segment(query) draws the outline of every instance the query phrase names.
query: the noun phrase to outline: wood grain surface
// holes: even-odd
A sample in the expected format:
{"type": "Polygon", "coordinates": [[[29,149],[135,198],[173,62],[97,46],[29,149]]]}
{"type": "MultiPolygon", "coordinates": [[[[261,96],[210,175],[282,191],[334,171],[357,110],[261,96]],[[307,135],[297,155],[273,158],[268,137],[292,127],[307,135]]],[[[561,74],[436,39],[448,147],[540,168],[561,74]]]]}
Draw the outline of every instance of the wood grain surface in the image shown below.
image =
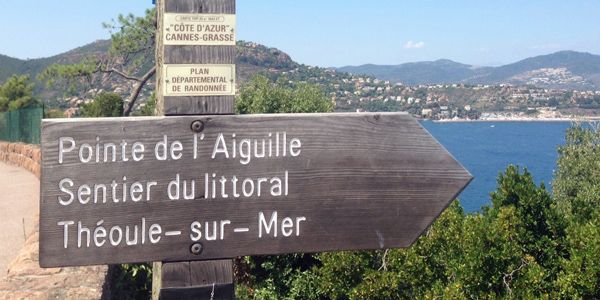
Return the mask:
{"type": "Polygon", "coordinates": [[[419,236],[470,181],[472,176],[409,115],[402,113],[366,113],[362,114],[287,114],[236,116],[202,116],[44,120],[42,127],[42,182],[40,236],[40,262],[42,266],[69,266],[151,261],[187,261],[226,258],[249,255],[360,249],[382,249],[408,246],[419,236]],[[80,204],[77,200],[66,206],[59,203],[58,198],[67,196],[59,188],[59,182],[65,178],[73,179],[76,187],[82,184],[107,183],[127,177],[127,182],[157,181],[158,185],[150,190],[151,201],[116,203],[111,202],[80,204]],[[246,166],[237,158],[211,157],[218,135],[230,137],[235,133],[237,139],[260,139],[277,132],[286,132],[288,139],[296,138],[301,141],[301,155],[294,157],[287,157],[253,158],[246,166]],[[105,228],[139,224],[144,217],[147,228],[150,223],[160,224],[163,232],[160,242],[153,244],[133,245],[78,247],[74,236],[78,220],[91,229],[102,219],[105,228]],[[138,161],[82,164],[76,154],[65,155],[63,163],[58,163],[59,137],[72,137],[78,144],[102,142],[140,142],[147,146],[144,160],[138,161]],[[204,193],[204,174],[241,178],[282,177],[285,171],[289,173],[288,196],[275,196],[265,192],[259,196],[234,198],[212,197],[204,193]],[[225,228],[223,240],[200,240],[202,251],[197,256],[191,253],[191,224],[196,221],[210,223],[224,220],[231,222],[225,228]],[[168,200],[167,186],[178,173],[182,180],[197,180],[197,192],[194,200],[168,200]],[[161,140],[164,134],[171,141],[180,140],[184,149],[181,160],[156,160],[150,146],[161,140]],[[194,132],[190,129],[193,122],[198,120],[204,123],[204,139],[198,146],[198,158],[193,160],[192,150],[194,132]],[[303,216],[298,235],[283,236],[281,227],[286,216],[296,220],[303,216]],[[276,211],[278,237],[266,233],[266,226],[259,224],[261,211],[268,222],[276,211]],[[63,226],[56,225],[63,220],[74,220],[67,249],[63,247],[63,226]],[[179,236],[165,236],[164,231],[183,231],[179,236]],[[234,232],[233,228],[248,228],[249,232],[234,232]],[[258,238],[261,227],[264,235],[258,238]]]}

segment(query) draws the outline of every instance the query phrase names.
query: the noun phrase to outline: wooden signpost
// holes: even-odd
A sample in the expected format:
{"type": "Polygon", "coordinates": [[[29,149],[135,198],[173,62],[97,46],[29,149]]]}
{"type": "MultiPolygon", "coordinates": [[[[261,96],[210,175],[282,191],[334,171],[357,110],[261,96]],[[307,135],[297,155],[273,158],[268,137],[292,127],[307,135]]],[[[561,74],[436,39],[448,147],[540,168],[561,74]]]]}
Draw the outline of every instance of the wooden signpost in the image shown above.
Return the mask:
{"type": "MultiPolygon", "coordinates": [[[[156,65],[157,69],[157,115],[203,115],[234,114],[234,109],[236,69],[235,70],[236,44],[236,0],[158,0],[157,5],[156,65]]],[[[198,299],[211,295],[211,299],[234,299],[233,260],[216,261],[164,263],[155,262],[153,269],[153,299],[181,299],[186,297],[198,299]]]]}
{"type": "Polygon", "coordinates": [[[235,90],[235,0],[165,0],[158,2],[157,88],[159,104],[166,116],[159,117],[44,120],[42,127],[42,163],[40,221],[40,266],[50,267],[159,261],[166,262],[159,272],[160,299],[211,298],[233,298],[232,260],[221,260],[240,256],[344,250],[397,248],[410,246],[470,181],[471,175],[409,115],[404,113],[232,115],[235,90]]]}

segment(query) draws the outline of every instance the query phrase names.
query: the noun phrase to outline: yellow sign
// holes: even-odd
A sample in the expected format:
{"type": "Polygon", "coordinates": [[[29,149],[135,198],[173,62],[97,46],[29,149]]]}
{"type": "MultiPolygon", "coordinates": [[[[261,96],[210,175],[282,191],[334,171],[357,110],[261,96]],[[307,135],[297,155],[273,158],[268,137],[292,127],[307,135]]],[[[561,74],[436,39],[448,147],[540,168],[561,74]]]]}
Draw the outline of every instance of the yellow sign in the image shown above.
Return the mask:
{"type": "Polygon", "coordinates": [[[164,13],[163,45],[235,45],[236,41],[236,14],[192,14],[170,13],[164,13]]]}
{"type": "Polygon", "coordinates": [[[164,88],[164,96],[216,96],[235,95],[235,64],[192,65],[176,64],[165,64],[163,68],[164,88]]]}

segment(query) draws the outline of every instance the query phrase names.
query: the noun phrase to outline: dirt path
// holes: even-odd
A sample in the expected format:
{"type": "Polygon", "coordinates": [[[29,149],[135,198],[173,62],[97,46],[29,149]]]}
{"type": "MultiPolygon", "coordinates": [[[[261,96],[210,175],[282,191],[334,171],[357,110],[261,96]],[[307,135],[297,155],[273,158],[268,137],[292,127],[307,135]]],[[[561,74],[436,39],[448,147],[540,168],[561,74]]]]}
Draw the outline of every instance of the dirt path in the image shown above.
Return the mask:
{"type": "Polygon", "coordinates": [[[25,240],[25,236],[30,234],[34,230],[35,220],[38,216],[39,208],[39,181],[34,175],[23,169],[0,162],[0,277],[6,276],[7,264],[16,257],[19,251],[23,247],[25,240]]]}

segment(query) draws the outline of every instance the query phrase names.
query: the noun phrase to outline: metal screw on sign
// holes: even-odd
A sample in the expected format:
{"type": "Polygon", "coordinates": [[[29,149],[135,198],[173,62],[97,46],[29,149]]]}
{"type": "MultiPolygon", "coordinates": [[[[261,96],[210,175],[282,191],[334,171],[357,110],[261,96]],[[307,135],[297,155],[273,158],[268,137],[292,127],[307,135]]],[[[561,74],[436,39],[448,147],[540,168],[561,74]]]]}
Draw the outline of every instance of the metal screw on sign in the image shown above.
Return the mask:
{"type": "Polygon", "coordinates": [[[193,243],[190,249],[190,250],[192,254],[197,255],[201,254],[201,253],[203,249],[202,244],[198,243],[193,243]]]}
{"type": "Polygon", "coordinates": [[[198,120],[194,121],[193,121],[191,125],[191,130],[194,132],[198,133],[202,131],[203,131],[204,127],[204,123],[202,121],[198,120]]]}

